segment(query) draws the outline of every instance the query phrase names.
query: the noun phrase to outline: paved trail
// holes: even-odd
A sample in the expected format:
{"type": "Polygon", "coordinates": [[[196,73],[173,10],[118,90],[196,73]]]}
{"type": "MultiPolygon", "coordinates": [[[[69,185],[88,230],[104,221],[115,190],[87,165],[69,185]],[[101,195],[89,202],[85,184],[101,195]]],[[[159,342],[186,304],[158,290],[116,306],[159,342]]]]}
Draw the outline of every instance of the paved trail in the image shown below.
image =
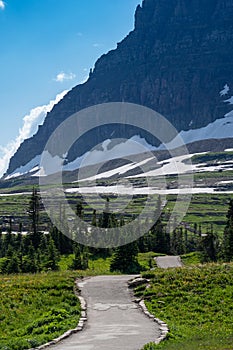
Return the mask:
{"type": "Polygon", "coordinates": [[[160,268],[165,268],[182,267],[183,265],[180,256],[160,256],[155,258],[157,265],[160,268]]]}
{"type": "Polygon", "coordinates": [[[139,350],[147,343],[156,340],[159,336],[159,327],[156,323],[145,316],[137,304],[132,302],[132,297],[127,286],[127,281],[135,276],[97,276],[86,280],[80,284],[81,292],[82,296],[86,299],[88,307],[87,312],[88,320],[83,331],[76,334],[54,346],[48,348],[52,350],[139,350]]]}

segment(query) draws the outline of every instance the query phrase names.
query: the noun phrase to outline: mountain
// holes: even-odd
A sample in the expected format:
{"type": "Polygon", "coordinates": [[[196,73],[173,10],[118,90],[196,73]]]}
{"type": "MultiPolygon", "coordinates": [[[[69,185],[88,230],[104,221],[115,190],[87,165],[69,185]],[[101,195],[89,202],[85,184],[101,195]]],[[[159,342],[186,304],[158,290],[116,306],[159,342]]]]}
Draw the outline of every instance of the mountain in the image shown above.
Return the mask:
{"type": "MultiPolygon", "coordinates": [[[[185,134],[186,142],[202,141],[203,128],[211,128],[215,123],[218,128],[211,134],[205,133],[205,140],[209,138],[213,139],[224,138],[233,139],[232,117],[233,91],[233,0],[144,0],[142,5],[137,7],[135,15],[135,27],[122,42],[117,44],[117,48],[102,56],[96,63],[93,71],[91,71],[87,82],[72,89],[47,115],[43,124],[34,136],[24,141],[10,161],[7,175],[14,173],[21,167],[26,166],[31,162],[31,167],[35,167],[49,137],[59,124],[73,114],[87,107],[103,103],[124,101],[146,106],[158,112],[167,118],[179,132],[185,134]],[[227,133],[219,127],[220,123],[223,127],[228,124],[227,133]]],[[[95,145],[109,139],[114,131],[114,137],[125,137],[130,138],[136,135],[145,139],[147,143],[159,146],[158,141],[141,130],[132,127],[127,129],[113,125],[106,125],[101,128],[93,130],[83,137],[73,146],[68,155],[68,162],[74,162],[76,158],[81,156],[95,145]]]]}

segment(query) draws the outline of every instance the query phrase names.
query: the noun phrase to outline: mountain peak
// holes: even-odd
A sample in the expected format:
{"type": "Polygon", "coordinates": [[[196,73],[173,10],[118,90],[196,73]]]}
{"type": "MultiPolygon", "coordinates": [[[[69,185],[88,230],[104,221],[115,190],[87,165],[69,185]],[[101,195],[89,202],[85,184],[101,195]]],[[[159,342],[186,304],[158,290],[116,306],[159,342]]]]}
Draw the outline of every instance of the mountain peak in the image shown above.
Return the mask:
{"type": "MultiPolygon", "coordinates": [[[[232,107],[224,102],[219,93],[225,85],[233,86],[233,64],[232,60],[233,52],[233,0],[144,0],[142,5],[138,5],[135,15],[135,29],[131,32],[117,45],[117,49],[113,50],[99,58],[86,83],[75,87],[48,113],[44,123],[39,129],[36,135],[22,143],[11,160],[7,174],[13,173],[19,166],[25,165],[41,153],[49,137],[59,124],[74,113],[92,105],[110,102],[131,102],[149,107],[165,116],[174,126],[178,131],[201,128],[206,126],[230,112],[232,107]]],[[[71,161],[85,153],[88,149],[101,142],[110,138],[112,131],[112,126],[106,126],[100,131],[96,130],[86,139],[82,139],[72,150],[69,155],[71,161]]],[[[146,139],[150,143],[155,142],[149,136],[142,133],[140,136],[146,139]]],[[[130,138],[136,134],[132,128],[125,136],[130,138]]],[[[118,129],[114,135],[121,137],[122,130],[118,129]]]]}

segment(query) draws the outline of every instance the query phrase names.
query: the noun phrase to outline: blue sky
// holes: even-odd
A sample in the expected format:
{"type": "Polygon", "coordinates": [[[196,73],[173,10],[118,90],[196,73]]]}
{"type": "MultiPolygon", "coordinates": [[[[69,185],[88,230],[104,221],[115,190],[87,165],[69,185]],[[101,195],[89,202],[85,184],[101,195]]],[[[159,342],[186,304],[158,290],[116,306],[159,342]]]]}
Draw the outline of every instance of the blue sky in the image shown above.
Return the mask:
{"type": "Polygon", "coordinates": [[[1,38],[0,47],[1,51],[0,60],[0,105],[1,125],[0,158],[6,150],[10,142],[15,140],[23,126],[23,117],[28,114],[35,107],[47,104],[56,97],[58,93],[71,88],[84,80],[93,66],[98,57],[116,47],[116,43],[120,41],[133,29],[134,19],[134,13],[137,5],[141,4],[142,0],[4,0],[0,0],[0,26],[1,38]]]}

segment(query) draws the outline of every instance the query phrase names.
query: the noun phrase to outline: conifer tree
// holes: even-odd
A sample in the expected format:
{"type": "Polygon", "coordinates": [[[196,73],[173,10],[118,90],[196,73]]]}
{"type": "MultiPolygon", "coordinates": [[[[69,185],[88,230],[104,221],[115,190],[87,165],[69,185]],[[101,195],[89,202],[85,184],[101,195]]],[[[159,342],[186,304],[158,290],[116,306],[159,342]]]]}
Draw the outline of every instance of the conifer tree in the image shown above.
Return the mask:
{"type": "Polygon", "coordinates": [[[82,267],[83,271],[84,270],[88,269],[89,261],[89,252],[87,247],[84,247],[83,252],[82,267]]]}
{"type": "Polygon", "coordinates": [[[32,243],[35,249],[36,249],[39,247],[41,236],[38,225],[39,225],[39,221],[40,201],[40,196],[39,196],[36,188],[33,188],[33,189],[29,204],[28,211],[29,218],[31,222],[31,235],[30,233],[32,243]]]}
{"type": "Polygon", "coordinates": [[[76,206],[76,213],[79,218],[83,218],[84,213],[83,210],[83,204],[81,200],[79,200],[76,206]]]}
{"type": "Polygon", "coordinates": [[[70,267],[70,269],[75,270],[81,270],[83,267],[81,253],[80,246],[79,244],[75,244],[74,251],[74,258],[70,267]]]}
{"type": "MultiPolygon", "coordinates": [[[[112,218],[113,216],[114,215],[110,213],[109,206],[109,197],[106,197],[105,208],[102,215],[100,216],[98,224],[99,227],[107,229],[112,227],[114,227],[114,221],[112,218]]],[[[107,230],[106,231],[106,235],[98,236],[98,240],[101,245],[106,247],[110,245],[108,244],[113,242],[109,242],[109,238],[110,237],[112,237],[107,234],[107,230]]],[[[102,249],[97,249],[98,253],[98,255],[104,258],[105,258],[110,255],[110,249],[108,248],[100,248],[102,249]]]]}
{"type": "Polygon", "coordinates": [[[171,238],[171,245],[170,249],[172,254],[175,255],[177,254],[177,228],[175,228],[172,233],[171,238]]]}
{"type": "Polygon", "coordinates": [[[7,264],[6,271],[7,274],[18,273],[20,272],[20,261],[16,252],[14,252],[10,259],[9,259],[7,264]]]}
{"type": "Polygon", "coordinates": [[[58,261],[59,255],[54,242],[50,234],[48,240],[48,244],[44,258],[45,260],[44,265],[47,269],[56,270],[58,270],[58,261]]]}
{"type": "Polygon", "coordinates": [[[138,248],[137,243],[136,241],[126,245],[116,248],[113,258],[110,265],[110,271],[118,271],[122,273],[139,273],[141,267],[138,262],[137,258],[138,252],[138,248]]]}
{"type": "Polygon", "coordinates": [[[96,209],[94,209],[93,212],[92,220],[91,225],[96,227],[97,225],[97,218],[96,209]]]}
{"type": "Polygon", "coordinates": [[[188,243],[188,231],[186,227],[185,226],[184,237],[184,253],[188,253],[188,248],[189,250],[188,243]]]}
{"type": "Polygon", "coordinates": [[[1,259],[4,255],[3,250],[3,243],[2,232],[0,229],[0,257],[1,259]]]}
{"type": "Polygon", "coordinates": [[[7,231],[10,235],[12,232],[12,223],[13,225],[12,221],[12,217],[10,217],[9,220],[9,226],[7,227],[7,231]]]}
{"type": "Polygon", "coordinates": [[[59,230],[54,226],[53,225],[50,231],[50,232],[54,242],[57,249],[61,254],[68,254],[72,253],[73,249],[72,248],[72,242],[70,238],[65,235],[59,230]]]}
{"type": "Polygon", "coordinates": [[[211,225],[210,229],[208,229],[206,234],[202,234],[199,245],[199,250],[201,251],[202,255],[202,262],[215,262],[217,261],[218,249],[218,242],[217,235],[214,234],[213,230],[213,226],[211,225]]]}
{"type": "Polygon", "coordinates": [[[37,266],[36,252],[33,245],[31,243],[28,249],[28,252],[26,256],[25,255],[22,261],[22,271],[26,273],[34,273],[38,271],[40,269],[38,265],[37,266]]]}
{"type": "Polygon", "coordinates": [[[8,249],[8,247],[13,245],[13,236],[11,232],[7,231],[5,235],[4,236],[4,249],[6,253],[8,249]]]}
{"type": "Polygon", "coordinates": [[[227,262],[233,261],[233,199],[231,199],[229,205],[229,207],[227,215],[227,223],[225,228],[224,231],[223,239],[222,250],[223,259],[227,262]]]}
{"type": "Polygon", "coordinates": [[[109,197],[106,198],[105,208],[103,212],[101,224],[101,227],[106,228],[110,228],[111,226],[111,216],[109,210],[109,197]]]}

